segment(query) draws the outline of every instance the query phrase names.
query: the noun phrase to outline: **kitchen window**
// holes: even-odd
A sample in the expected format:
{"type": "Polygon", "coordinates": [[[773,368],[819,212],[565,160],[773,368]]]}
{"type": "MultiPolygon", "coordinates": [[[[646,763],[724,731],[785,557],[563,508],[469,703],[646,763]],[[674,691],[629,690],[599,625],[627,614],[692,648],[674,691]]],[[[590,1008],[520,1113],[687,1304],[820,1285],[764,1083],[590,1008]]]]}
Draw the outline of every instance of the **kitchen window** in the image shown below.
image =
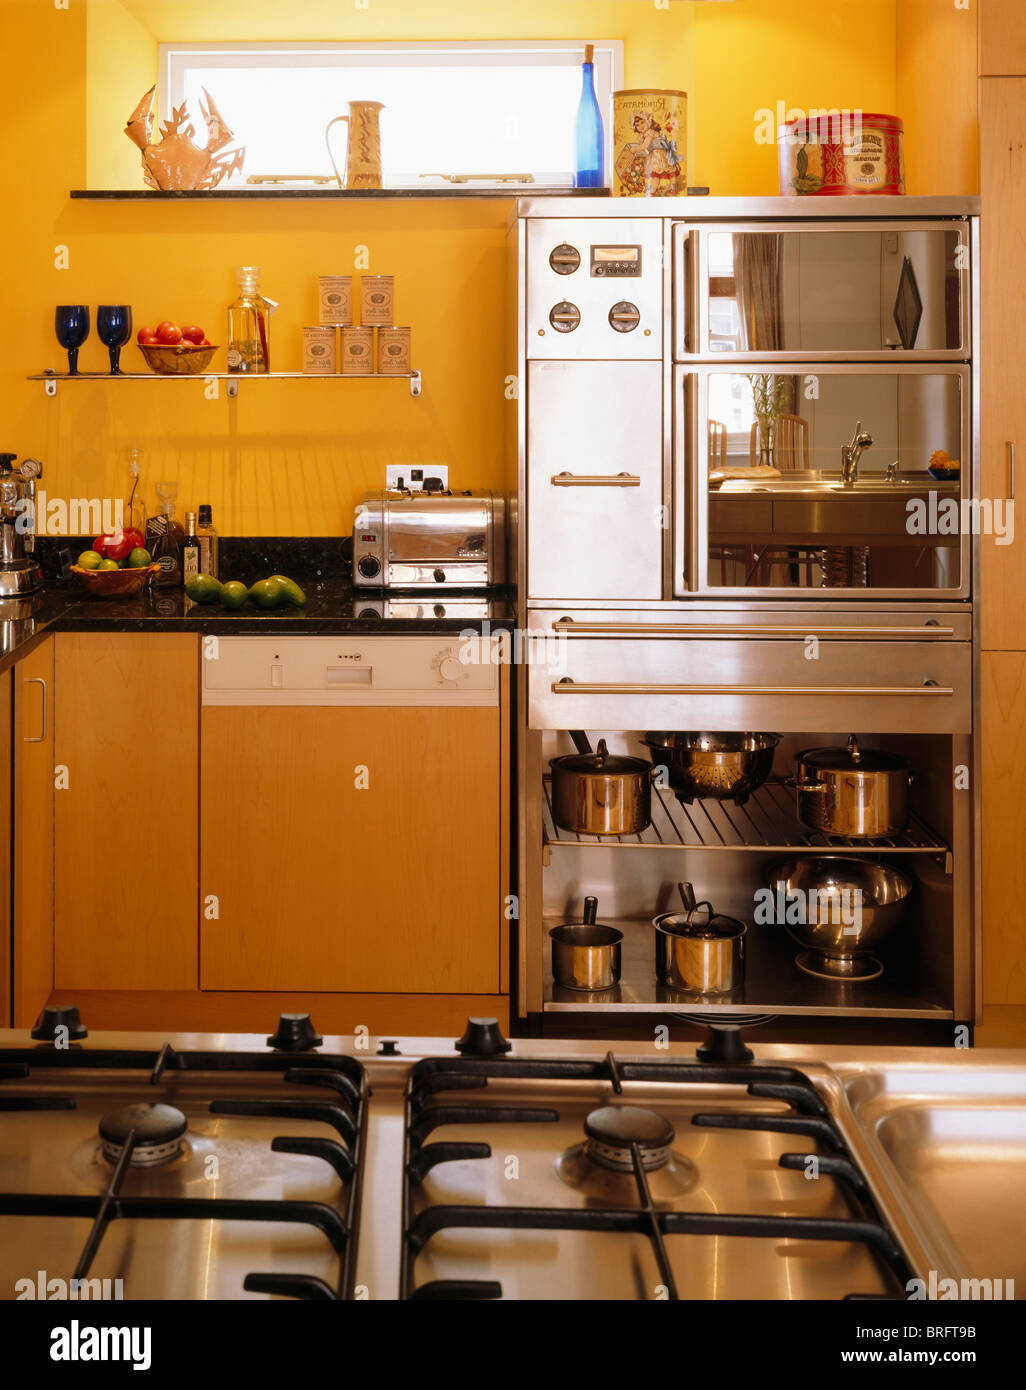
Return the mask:
{"type": "MultiPolygon", "coordinates": [[[[245,168],[231,183],[244,189],[276,176],[294,186],[335,183],[324,134],[329,121],[348,110],[349,100],[381,101],[382,158],[385,187],[449,187],[452,176],[489,175],[465,185],[470,189],[500,185],[499,175],[531,175],[531,186],[568,186],[573,182],[575,118],[580,95],[584,40],[525,42],[161,44],[160,49],[160,118],[186,101],[197,122],[202,88],[209,89],[223,118],[246,150],[245,168]]],[[[623,42],[595,40],[595,82],[600,111],[608,111],[611,91],[623,85],[623,42]]],[[[344,168],[346,130],[338,125],[330,132],[335,163],[344,168]]]]}

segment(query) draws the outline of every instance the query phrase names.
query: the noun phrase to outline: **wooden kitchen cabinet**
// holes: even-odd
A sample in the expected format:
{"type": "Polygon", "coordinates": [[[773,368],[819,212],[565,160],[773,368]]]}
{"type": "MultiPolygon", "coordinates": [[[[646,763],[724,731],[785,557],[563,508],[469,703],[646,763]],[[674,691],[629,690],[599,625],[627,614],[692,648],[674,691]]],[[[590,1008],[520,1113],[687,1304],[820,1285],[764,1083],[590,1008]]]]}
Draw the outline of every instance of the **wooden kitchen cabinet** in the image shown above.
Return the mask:
{"type": "Polygon", "coordinates": [[[52,767],[57,766],[57,789],[53,791],[54,846],[53,907],[54,979],[57,990],[172,990],[198,987],[197,881],[198,877],[199,637],[190,634],[93,632],[56,634],[54,668],[56,704],[52,767]]]}
{"type": "Polygon", "coordinates": [[[982,76],[1026,76],[1026,6],[1022,0],[981,0],[979,19],[979,71],[982,76]]]}
{"type": "MultiPolygon", "coordinates": [[[[11,847],[12,843],[12,758],[13,754],[12,731],[12,674],[10,670],[0,673],[0,845],[11,847]]],[[[11,953],[9,946],[11,939],[11,905],[12,895],[10,877],[13,859],[9,852],[3,859],[3,869],[0,875],[0,1027],[11,1027],[11,953]]]]}
{"type": "Polygon", "coordinates": [[[54,789],[54,639],[47,637],[11,669],[13,707],[12,908],[13,1025],[20,1028],[32,1026],[53,988],[53,908],[54,856],[53,833],[54,789]]]}
{"type": "MultiPolygon", "coordinates": [[[[1022,388],[1022,364],[1026,359],[1026,79],[1022,78],[987,78],[980,82],[982,237],[982,278],[981,497],[1006,500],[1012,490],[1012,450],[1017,454],[1020,507],[1026,498],[1026,393],[1022,388]]],[[[983,650],[1017,650],[1026,646],[1026,629],[1022,613],[1022,596],[1026,589],[1026,539],[1017,535],[1013,544],[999,545],[994,534],[981,537],[981,630],[983,650]]]]}
{"type": "Polygon", "coordinates": [[[496,995],[505,988],[501,968],[504,850],[501,711],[496,707],[204,707],[202,717],[201,862],[201,980],[203,990],[272,990],[496,995]]]}
{"type": "Polygon", "coordinates": [[[1026,1004],[1026,934],[1023,923],[1023,906],[1026,901],[1026,675],[1026,652],[984,652],[982,656],[981,703],[982,817],[982,898],[984,997],[988,1004],[1026,1004]]]}

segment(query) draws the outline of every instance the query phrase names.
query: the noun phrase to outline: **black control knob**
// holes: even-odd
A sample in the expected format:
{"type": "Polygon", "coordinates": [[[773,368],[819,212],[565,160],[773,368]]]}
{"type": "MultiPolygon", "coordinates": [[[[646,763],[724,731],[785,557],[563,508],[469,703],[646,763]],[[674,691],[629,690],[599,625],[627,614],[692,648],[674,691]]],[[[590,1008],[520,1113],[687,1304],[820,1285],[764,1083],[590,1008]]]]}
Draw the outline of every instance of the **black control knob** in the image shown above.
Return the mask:
{"type": "Polygon", "coordinates": [[[276,1050],[286,1052],[298,1052],[307,1051],[320,1046],[324,1040],[313,1027],[309,1013],[282,1013],[279,1018],[277,1032],[267,1038],[267,1044],[276,1050]]]}
{"type": "Polygon", "coordinates": [[[579,326],[581,319],[581,312],[578,306],[568,301],[560,301],[550,310],[549,319],[550,323],[555,330],[561,333],[569,333],[573,331],[579,326]]]}
{"type": "Polygon", "coordinates": [[[549,265],[557,274],[566,275],[574,273],[579,267],[581,263],[580,251],[569,243],[563,243],[553,249],[549,257],[549,265]]]}
{"type": "Polygon", "coordinates": [[[76,1041],[86,1038],[88,1031],[81,1021],[78,1007],[69,1005],[46,1005],[43,1009],[31,1031],[31,1037],[37,1041],[56,1041],[58,1028],[66,1028],[68,1041],[76,1041]]]}
{"type": "Polygon", "coordinates": [[[366,578],[374,578],[381,572],[381,562],[376,556],[370,555],[364,555],[357,561],[357,568],[360,574],[366,578]]]}
{"type": "Polygon", "coordinates": [[[640,312],[636,305],[628,301],[621,301],[613,305],[609,312],[608,319],[610,324],[616,332],[625,333],[635,330],[640,322],[640,312]]]}
{"type": "Polygon", "coordinates": [[[446,572],[440,568],[436,568],[433,572],[433,578],[435,583],[444,583],[446,580],[446,572]]]}
{"type": "Polygon", "coordinates": [[[401,1055],[397,1046],[397,1041],[392,1039],[382,1039],[379,1044],[378,1055],[385,1056],[397,1056],[401,1055]]]}
{"type": "Polygon", "coordinates": [[[490,1056],[502,1054],[511,1050],[512,1044],[503,1037],[496,1018],[480,1018],[470,1017],[462,1038],[454,1043],[456,1049],[464,1055],[477,1056],[490,1056]]]}

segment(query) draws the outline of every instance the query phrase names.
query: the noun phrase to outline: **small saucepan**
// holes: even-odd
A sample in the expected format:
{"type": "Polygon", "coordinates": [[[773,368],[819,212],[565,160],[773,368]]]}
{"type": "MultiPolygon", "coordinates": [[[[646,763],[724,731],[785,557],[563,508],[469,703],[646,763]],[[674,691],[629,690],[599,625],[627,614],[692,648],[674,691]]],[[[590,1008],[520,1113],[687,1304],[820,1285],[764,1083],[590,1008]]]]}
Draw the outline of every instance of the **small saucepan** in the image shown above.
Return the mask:
{"type": "Polygon", "coordinates": [[[596,921],[598,904],[597,897],[590,896],[585,898],[583,922],[563,924],[550,930],[553,979],[558,985],[572,990],[595,991],[610,989],[619,983],[621,972],[621,947],[623,932],[596,921]]]}
{"type": "Polygon", "coordinates": [[[664,913],[654,918],[656,974],[659,980],[672,988],[708,995],[728,994],[743,982],[746,930],[744,922],[714,912],[709,902],[697,902],[691,883],[681,883],[677,886],[684,905],[684,913],[664,913]]]}
{"type": "Polygon", "coordinates": [[[598,750],[593,752],[585,733],[571,730],[570,735],[579,752],[554,758],[550,764],[552,776],[552,814],[557,827],[576,833],[612,836],[641,833],[651,822],[651,766],[643,758],[610,754],[604,740],[599,741],[598,750]]]}

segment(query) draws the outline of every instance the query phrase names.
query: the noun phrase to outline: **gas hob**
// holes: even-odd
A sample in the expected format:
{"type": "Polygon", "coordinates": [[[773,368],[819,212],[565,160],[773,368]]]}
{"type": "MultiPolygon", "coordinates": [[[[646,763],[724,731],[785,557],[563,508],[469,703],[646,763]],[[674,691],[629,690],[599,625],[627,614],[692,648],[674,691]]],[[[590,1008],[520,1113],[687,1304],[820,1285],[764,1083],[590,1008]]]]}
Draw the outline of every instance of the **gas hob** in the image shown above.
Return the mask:
{"type": "Polygon", "coordinates": [[[901,1298],[915,1272],[838,1120],[830,1069],[810,1055],[788,1059],[780,1047],[764,1047],[755,1061],[701,1061],[683,1045],[614,1053],[599,1043],[505,1042],[492,1021],[471,1020],[463,1040],[318,1038],[305,1016],[284,1016],[274,1036],[101,1034],[32,1039],[27,1033],[0,1034],[0,1297],[16,1298],[23,1279],[87,1280],[126,1299],[792,1299],[901,1298]]]}

